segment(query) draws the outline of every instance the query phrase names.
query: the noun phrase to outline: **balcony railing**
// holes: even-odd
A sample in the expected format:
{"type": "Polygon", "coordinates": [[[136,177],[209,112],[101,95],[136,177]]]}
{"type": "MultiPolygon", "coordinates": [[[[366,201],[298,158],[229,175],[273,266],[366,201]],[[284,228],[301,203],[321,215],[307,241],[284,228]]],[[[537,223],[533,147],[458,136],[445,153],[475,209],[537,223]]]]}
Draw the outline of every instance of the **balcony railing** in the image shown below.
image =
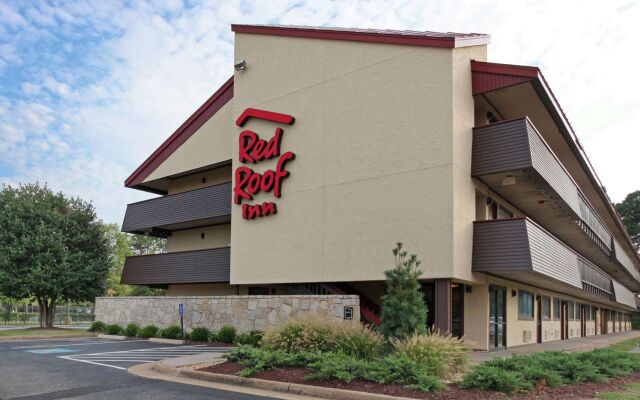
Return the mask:
{"type": "Polygon", "coordinates": [[[625,253],[621,250],[618,258],[613,237],[600,217],[588,201],[574,180],[527,117],[474,128],[472,166],[472,176],[481,180],[495,192],[510,202],[565,243],[613,277],[636,289],[640,289],[640,276],[625,253]]]}
{"type": "Polygon", "coordinates": [[[228,222],[230,221],[231,207],[231,182],[220,184],[167,196],[160,197],[128,205],[122,228],[122,232],[135,233],[144,233],[164,237],[169,236],[171,231],[228,222]]]}
{"type": "Polygon", "coordinates": [[[129,284],[155,286],[166,286],[172,284],[210,283],[229,282],[230,276],[230,247],[224,247],[202,250],[166,253],[151,255],[127,257],[121,278],[121,284],[129,284]]]}
{"type": "Polygon", "coordinates": [[[474,223],[472,268],[473,272],[484,272],[511,279],[526,281],[535,279],[537,284],[552,290],[567,292],[571,287],[574,295],[614,301],[627,305],[634,299],[632,293],[594,264],[588,261],[549,232],[528,218],[514,218],[498,220],[480,221],[474,223]],[[540,277],[546,278],[541,283],[540,277]]]}

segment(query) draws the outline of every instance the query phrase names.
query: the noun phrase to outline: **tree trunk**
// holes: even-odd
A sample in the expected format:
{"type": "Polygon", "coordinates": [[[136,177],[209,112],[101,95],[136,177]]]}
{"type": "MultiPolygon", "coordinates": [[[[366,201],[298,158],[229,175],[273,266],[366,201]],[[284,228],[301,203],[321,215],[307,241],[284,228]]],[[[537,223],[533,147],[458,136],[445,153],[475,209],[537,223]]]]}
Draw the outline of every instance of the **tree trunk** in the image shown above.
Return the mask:
{"type": "Polygon", "coordinates": [[[47,297],[37,297],[38,304],[40,309],[39,316],[39,323],[41,328],[53,328],[55,320],[56,299],[55,297],[49,300],[47,297]]]}

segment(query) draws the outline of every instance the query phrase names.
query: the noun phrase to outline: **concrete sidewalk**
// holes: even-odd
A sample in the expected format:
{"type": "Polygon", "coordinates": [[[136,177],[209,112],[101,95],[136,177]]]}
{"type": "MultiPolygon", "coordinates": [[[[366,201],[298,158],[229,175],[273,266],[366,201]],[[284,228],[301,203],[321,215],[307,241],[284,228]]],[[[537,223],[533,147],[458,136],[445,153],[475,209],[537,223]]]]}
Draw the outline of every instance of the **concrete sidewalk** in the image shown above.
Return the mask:
{"type": "Polygon", "coordinates": [[[629,331],[604,335],[600,335],[564,340],[560,340],[535,344],[519,346],[500,351],[483,352],[479,351],[471,353],[470,358],[471,364],[477,364],[498,357],[504,358],[515,354],[524,355],[544,351],[564,350],[565,351],[586,351],[606,347],[619,342],[633,338],[640,337],[640,331],[629,331]]]}

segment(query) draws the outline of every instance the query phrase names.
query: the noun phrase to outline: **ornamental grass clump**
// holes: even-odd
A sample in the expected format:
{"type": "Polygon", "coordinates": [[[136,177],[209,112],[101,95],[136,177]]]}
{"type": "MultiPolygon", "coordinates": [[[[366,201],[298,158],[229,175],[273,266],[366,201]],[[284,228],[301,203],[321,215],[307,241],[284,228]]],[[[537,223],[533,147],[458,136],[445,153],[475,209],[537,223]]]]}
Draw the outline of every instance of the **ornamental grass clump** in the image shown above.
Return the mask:
{"type": "Polygon", "coordinates": [[[123,332],[124,336],[131,337],[135,337],[139,335],[140,329],[136,324],[132,323],[131,323],[126,326],[126,327],[123,332]]]}
{"type": "Polygon", "coordinates": [[[111,325],[107,325],[105,329],[105,333],[109,335],[121,335],[123,329],[120,325],[116,324],[109,324],[111,325]]]}
{"type": "Polygon", "coordinates": [[[448,334],[441,334],[437,331],[433,330],[425,334],[421,334],[417,333],[405,339],[392,339],[393,350],[395,354],[406,357],[419,363],[425,367],[430,375],[436,376],[443,379],[450,379],[456,374],[464,371],[468,362],[468,350],[461,339],[448,334]]]}
{"type": "Polygon", "coordinates": [[[340,351],[348,355],[365,359],[373,358],[378,354],[382,341],[379,334],[357,321],[349,320],[329,320],[316,316],[308,316],[293,318],[280,325],[266,331],[262,340],[262,344],[265,348],[293,353],[304,351],[321,352],[340,351]]]}

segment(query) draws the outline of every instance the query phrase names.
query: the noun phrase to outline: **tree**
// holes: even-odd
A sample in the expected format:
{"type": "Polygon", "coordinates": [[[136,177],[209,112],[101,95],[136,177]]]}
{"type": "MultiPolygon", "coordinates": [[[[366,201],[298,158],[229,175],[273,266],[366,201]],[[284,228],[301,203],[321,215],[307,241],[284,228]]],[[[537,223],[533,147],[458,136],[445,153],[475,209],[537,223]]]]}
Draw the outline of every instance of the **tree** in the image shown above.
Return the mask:
{"type": "Polygon", "coordinates": [[[633,243],[637,250],[640,251],[640,189],[627,195],[625,199],[620,203],[616,204],[616,208],[631,237],[633,243]]]}
{"type": "Polygon", "coordinates": [[[393,252],[395,259],[395,268],[385,271],[387,291],[382,298],[383,302],[380,331],[388,338],[407,337],[415,333],[426,333],[427,308],[418,278],[423,273],[418,269],[420,262],[415,254],[408,255],[407,251],[402,250],[402,243],[398,243],[393,252]]]}
{"type": "Polygon", "coordinates": [[[4,186],[0,192],[0,294],[17,299],[31,298],[36,300],[40,309],[39,323],[43,327],[53,327],[56,304],[61,301],[93,301],[95,297],[104,294],[110,263],[109,246],[101,223],[97,218],[93,206],[79,198],[71,198],[36,183],[16,187],[4,186]]]}

